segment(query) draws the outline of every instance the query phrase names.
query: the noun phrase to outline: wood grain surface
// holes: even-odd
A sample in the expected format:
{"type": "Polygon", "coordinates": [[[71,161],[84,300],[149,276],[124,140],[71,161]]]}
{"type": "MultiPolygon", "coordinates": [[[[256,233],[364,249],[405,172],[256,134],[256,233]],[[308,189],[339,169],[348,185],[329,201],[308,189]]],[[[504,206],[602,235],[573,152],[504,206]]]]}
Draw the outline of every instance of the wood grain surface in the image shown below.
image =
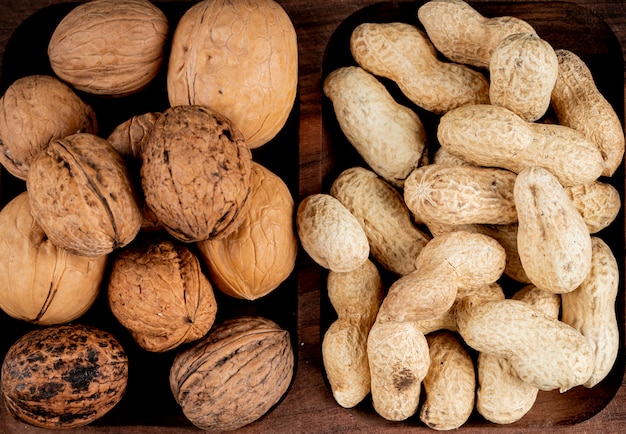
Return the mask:
{"type": "MultiPolygon", "coordinates": [[[[329,109],[321,91],[323,78],[332,68],[351,62],[342,44],[350,27],[360,20],[375,16],[410,21],[420,2],[397,2],[381,4],[373,0],[278,0],[291,17],[298,35],[299,49],[299,92],[292,120],[293,158],[297,163],[296,176],[289,182],[297,202],[305,196],[327,189],[329,180],[349,161],[343,161],[336,129],[325,125],[329,109]],[[326,48],[334,44],[338,50],[328,54],[326,48]]],[[[293,383],[288,393],[277,407],[260,420],[244,428],[238,432],[298,433],[429,432],[416,416],[402,423],[383,421],[366,402],[353,409],[345,409],[336,404],[325,380],[320,351],[321,337],[331,318],[324,290],[325,273],[301,251],[297,267],[297,276],[292,283],[293,307],[292,339],[297,353],[297,366],[293,383]]],[[[622,0],[575,0],[570,2],[508,1],[489,2],[477,0],[469,2],[488,16],[509,15],[511,11],[541,28],[540,35],[584,52],[588,58],[598,62],[597,71],[603,78],[601,84],[624,122],[626,27],[626,3],[622,0]]],[[[511,425],[501,426],[488,423],[475,414],[459,431],[467,433],[537,433],[545,431],[575,433],[616,433],[626,431],[626,384],[624,380],[624,291],[623,282],[618,307],[622,344],[618,362],[608,379],[592,390],[577,388],[564,394],[540,392],[536,405],[522,420],[511,425]]],[[[23,34],[23,24],[41,10],[66,11],[77,4],[56,0],[0,0],[0,90],[4,90],[18,76],[41,67],[42,45],[21,44],[19,53],[15,51],[15,39],[28,40],[28,35],[23,34]]],[[[99,433],[183,433],[199,431],[186,421],[169,396],[162,396],[163,404],[147,409],[139,416],[123,411],[113,412],[92,425],[72,432],[99,433]]],[[[38,433],[43,431],[15,420],[0,406],[0,433],[38,433]]],[[[2,205],[23,186],[3,171],[0,187],[0,201],[2,205]]],[[[624,233],[622,212],[615,234],[611,234],[622,269],[624,264],[624,233]]],[[[176,15],[194,2],[154,1],[176,15]]],[[[5,341],[16,338],[12,321],[5,318],[0,322],[5,341]]],[[[154,366],[168,363],[169,359],[157,358],[139,368],[149,373],[154,366]]],[[[622,168],[613,181],[623,194],[624,172],[622,168]]],[[[141,394],[134,393],[126,399],[143,400],[141,394]]],[[[1,358],[6,348],[0,346],[1,358]]],[[[263,156],[267,159],[280,157],[263,156]]]]}

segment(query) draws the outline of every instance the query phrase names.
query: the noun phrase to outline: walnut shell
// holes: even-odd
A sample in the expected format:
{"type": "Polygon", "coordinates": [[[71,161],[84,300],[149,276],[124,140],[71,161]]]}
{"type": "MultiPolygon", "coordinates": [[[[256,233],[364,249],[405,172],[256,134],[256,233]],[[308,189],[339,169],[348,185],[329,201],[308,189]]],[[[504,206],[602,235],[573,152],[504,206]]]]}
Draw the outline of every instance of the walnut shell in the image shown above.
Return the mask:
{"type": "Polygon", "coordinates": [[[147,351],[160,352],[172,349],[182,344],[196,340],[205,335],[214,323],[217,307],[212,286],[201,270],[199,260],[184,244],[167,240],[142,243],[121,251],[113,262],[108,289],[108,297],[111,310],[120,323],[129,330],[137,343],[147,351]]]}
{"type": "Polygon", "coordinates": [[[270,410],[286,392],[293,376],[294,356],[288,332],[272,321],[261,317],[239,317],[220,323],[203,341],[177,354],[170,371],[170,386],[175,399],[182,408],[184,414],[193,424],[202,429],[224,431],[237,429],[256,421],[270,410]]]}
{"type": "Polygon", "coordinates": [[[221,291],[233,297],[250,300],[254,300],[266,295],[278,287],[291,273],[294,269],[298,246],[294,225],[294,201],[287,186],[280,177],[258,163],[252,162],[250,206],[242,224],[232,233],[218,240],[205,240],[197,243],[201,256],[208,267],[212,280],[221,291]]]}
{"type": "Polygon", "coordinates": [[[259,147],[271,140],[285,125],[295,101],[298,81],[298,52],[296,31],[286,11],[274,0],[229,1],[219,0],[206,0],[199,2],[187,10],[179,22],[173,36],[167,79],[168,95],[171,106],[193,104],[209,106],[228,117],[242,132],[251,150],[259,147]]]}
{"type": "Polygon", "coordinates": [[[169,29],[167,18],[160,9],[147,0],[91,0],[72,9],[57,26],[52,35],[48,47],[48,55],[52,69],[59,77],[81,91],[99,95],[122,96],[137,92],[149,84],[158,73],[163,62],[164,48],[169,29]]]}
{"type": "Polygon", "coordinates": [[[90,134],[80,133],[52,142],[32,163],[27,182],[33,216],[53,243],[75,254],[87,256],[101,256],[126,245],[133,240],[140,228],[142,218],[130,177],[123,159],[106,140],[90,134]]]}
{"type": "Polygon", "coordinates": [[[1,391],[8,411],[15,417],[34,426],[50,429],[65,429],[83,426],[96,420],[111,410],[121,399],[126,389],[128,374],[128,358],[122,347],[112,334],[94,327],[81,325],[61,325],[34,330],[21,337],[9,349],[2,364],[1,391]]]}
{"type": "Polygon", "coordinates": [[[90,257],[75,255],[62,248],[58,248],[50,241],[32,216],[27,192],[23,192],[10,201],[0,212],[0,288],[0,308],[11,317],[37,324],[46,325],[65,323],[78,318],[90,308],[98,296],[107,261],[107,256],[90,257]]]}
{"type": "Polygon", "coordinates": [[[92,108],[84,102],[65,84],[53,77],[45,75],[31,75],[19,79],[12,83],[0,100],[0,163],[13,175],[22,180],[26,180],[32,159],[40,152],[47,147],[49,142],[79,132],[96,134],[98,129],[96,116],[92,108]]]}
{"type": "Polygon", "coordinates": [[[198,241],[225,236],[234,231],[242,222],[249,206],[248,201],[251,173],[251,153],[240,132],[221,114],[207,107],[195,106],[176,106],[166,110],[155,123],[151,134],[142,151],[141,179],[146,202],[164,228],[177,239],[188,242],[198,241]]]}

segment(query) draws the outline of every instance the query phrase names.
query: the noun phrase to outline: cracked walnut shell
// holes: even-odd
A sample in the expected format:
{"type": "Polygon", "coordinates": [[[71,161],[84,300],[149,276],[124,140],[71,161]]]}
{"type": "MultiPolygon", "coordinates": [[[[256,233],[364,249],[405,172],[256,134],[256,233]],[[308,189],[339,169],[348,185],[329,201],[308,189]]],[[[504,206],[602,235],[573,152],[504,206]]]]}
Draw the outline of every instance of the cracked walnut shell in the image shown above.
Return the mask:
{"type": "Polygon", "coordinates": [[[155,123],[149,138],[142,150],[141,180],[147,206],[152,210],[163,227],[172,235],[181,241],[192,242],[225,236],[234,231],[242,222],[247,211],[250,186],[252,155],[242,135],[227,118],[210,108],[199,106],[176,106],[166,110],[155,123]]]}
{"type": "Polygon", "coordinates": [[[122,250],[113,262],[108,289],[108,297],[111,310],[120,323],[129,330],[136,342],[144,349],[154,352],[163,352],[174,348],[182,344],[199,339],[207,333],[213,324],[218,309],[211,284],[202,272],[199,260],[184,243],[165,240],[146,242],[122,250]]]}
{"type": "Polygon", "coordinates": [[[121,156],[106,140],[90,134],[78,133],[53,142],[32,162],[27,182],[33,216],[53,243],[75,254],[87,256],[101,256],[126,245],[134,239],[140,228],[142,217],[128,171],[121,156]]]}

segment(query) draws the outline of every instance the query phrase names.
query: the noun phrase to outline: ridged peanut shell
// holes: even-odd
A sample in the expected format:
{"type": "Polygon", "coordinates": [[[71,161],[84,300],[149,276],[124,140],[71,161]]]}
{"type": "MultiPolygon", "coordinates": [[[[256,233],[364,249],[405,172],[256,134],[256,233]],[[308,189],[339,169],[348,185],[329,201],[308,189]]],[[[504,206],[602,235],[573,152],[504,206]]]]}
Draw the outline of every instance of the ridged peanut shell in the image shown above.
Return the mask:
{"type": "Polygon", "coordinates": [[[437,164],[431,164],[414,169],[405,181],[403,194],[407,207],[421,221],[454,225],[471,224],[510,224],[518,221],[513,198],[513,188],[517,174],[503,169],[437,164]]]}
{"type": "Polygon", "coordinates": [[[576,54],[570,51],[557,48],[556,53],[558,61],[558,75],[552,94],[552,105],[560,124],[570,127],[580,132],[591,140],[600,150],[604,163],[603,176],[612,176],[623,161],[625,142],[624,130],[621,122],[615,110],[597,88],[592,74],[585,62],[576,54]]]}
{"type": "Polygon", "coordinates": [[[32,75],[18,79],[9,86],[0,100],[0,162],[13,176],[26,181],[31,162],[52,141],[79,132],[95,134],[99,131],[96,116],[90,105],[86,103],[67,85],[54,77],[45,75],[32,75]]]}
{"type": "Polygon", "coordinates": [[[382,83],[375,77],[360,67],[350,66],[337,69],[329,74],[324,81],[323,89],[325,94],[332,102],[335,115],[341,130],[348,140],[374,172],[393,185],[399,187],[403,187],[404,181],[414,168],[419,166],[427,155],[426,134],[422,121],[414,111],[396,102],[382,83]]]}
{"type": "Polygon", "coordinates": [[[622,206],[622,200],[619,191],[611,184],[599,181],[588,184],[567,187],[565,190],[569,198],[582,216],[591,234],[594,234],[607,227],[614,222],[622,206]]]}
{"type": "Polygon", "coordinates": [[[365,232],[370,245],[372,255],[384,268],[399,275],[405,275],[415,270],[414,260],[430,238],[427,234],[414,225],[401,193],[374,172],[368,169],[360,167],[353,167],[345,170],[337,176],[330,189],[330,194],[346,207],[357,219],[365,232]]]}
{"type": "Polygon", "coordinates": [[[437,137],[442,147],[452,154],[478,166],[497,167],[518,173],[524,169],[533,166],[539,166],[551,171],[564,186],[584,184],[592,182],[599,178],[603,169],[602,157],[596,145],[576,130],[562,125],[527,122],[510,110],[503,107],[486,104],[464,106],[450,111],[441,117],[437,132],[437,137]]]}
{"type": "Polygon", "coordinates": [[[591,237],[584,220],[555,176],[546,170],[538,167],[525,169],[518,175],[514,190],[516,207],[518,211],[518,220],[517,243],[519,256],[526,274],[532,283],[541,289],[555,293],[566,293],[575,290],[583,281],[591,269],[592,247],[591,237]]]}
{"type": "Polygon", "coordinates": [[[481,68],[488,68],[492,53],[500,41],[509,35],[527,32],[534,32],[533,26],[519,18],[508,16],[486,17],[481,14],[468,3],[462,0],[432,0],[426,2],[418,8],[417,16],[434,46],[445,56],[452,61],[481,68]]]}
{"type": "Polygon", "coordinates": [[[164,50],[169,30],[168,21],[165,15],[157,6],[146,0],[92,0],[77,6],[68,13],[54,30],[48,45],[48,55],[52,69],[60,78],[79,90],[98,95],[122,96],[134,93],[146,87],[157,75],[163,62],[164,50]]]}
{"type": "Polygon", "coordinates": [[[375,75],[384,77],[394,81],[407,98],[420,107],[437,114],[442,114],[454,108],[470,104],[489,103],[489,85],[484,75],[464,65],[440,61],[432,44],[425,33],[415,26],[407,23],[394,22],[392,23],[362,23],[353,30],[350,41],[351,53],[358,64],[364,69],[375,75]]]}
{"type": "Polygon", "coordinates": [[[77,324],[73,325],[59,325],[36,329],[20,337],[7,351],[2,365],[1,390],[7,410],[21,421],[40,428],[57,430],[82,427],[102,417],[119,403],[125,392],[128,379],[128,358],[122,346],[112,334],[94,327],[77,324]]]}
{"type": "Polygon", "coordinates": [[[592,342],[571,326],[557,319],[548,317],[523,301],[509,299],[473,305],[470,299],[464,299],[457,307],[455,315],[460,335],[468,345],[478,351],[496,355],[508,359],[515,371],[523,381],[545,391],[557,389],[564,392],[587,381],[593,372],[595,356],[592,342]]]}
{"type": "Polygon", "coordinates": [[[450,430],[459,428],[468,420],[474,408],[476,380],[473,360],[457,335],[447,331],[427,335],[427,341],[429,346],[430,364],[429,369],[423,381],[425,398],[420,408],[419,419],[429,427],[438,430],[450,430]]]}
{"type": "Polygon", "coordinates": [[[296,220],[297,231],[302,247],[311,258],[319,265],[327,269],[340,272],[346,272],[354,270],[368,260],[370,247],[366,233],[356,217],[336,198],[328,194],[319,193],[305,197],[298,206],[296,220]]]}
{"type": "Polygon", "coordinates": [[[266,295],[278,287],[293,271],[299,246],[294,225],[295,206],[290,190],[281,178],[265,167],[253,161],[252,164],[249,209],[240,225],[231,234],[216,240],[204,240],[197,243],[200,255],[207,266],[210,276],[219,290],[233,297],[250,300],[254,300],[266,295]]]}
{"type": "Polygon", "coordinates": [[[575,328],[592,341],[595,349],[595,363],[592,375],[583,385],[589,388],[594,387],[608,375],[615,364],[620,345],[620,337],[616,303],[619,287],[620,275],[617,261],[611,249],[601,238],[592,237],[592,266],[590,272],[580,286],[575,290],[566,294],[562,294],[562,320],[575,328]]]}
{"type": "Polygon", "coordinates": [[[0,288],[0,308],[11,317],[36,324],[47,325],[66,323],[78,318],[90,308],[99,294],[107,262],[107,255],[92,257],[75,255],[62,248],[57,248],[48,238],[31,214],[28,192],[23,192],[9,202],[0,213],[0,288]]]}
{"type": "Polygon", "coordinates": [[[298,52],[296,31],[287,13],[280,4],[272,0],[233,1],[217,0],[203,0],[190,7],[181,18],[174,32],[167,76],[167,87],[170,104],[174,106],[188,104],[209,106],[228,117],[242,132],[251,149],[262,146],[276,136],[286,123],[296,98],[298,79],[298,52]]]}
{"type": "Polygon", "coordinates": [[[33,215],[51,241],[57,246],[79,255],[90,256],[102,256],[130,243],[139,232],[142,218],[137,199],[137,194],[124,161],[120,155],[106,140],[92,134],[78,133],[53,142],[33,160],[26,183],[33,215]]]}
{"type": "Polygon", "coordinates": [[[289,388],[293,376],[294,356],[288,332],[272,321],[261,317],[237,317],[219,324],[201,341],[177,354],[171,367],[169,380],[173,396],[187,418],[200,429],[214,431],[226,431],[238,429],[259,419],[278,403],[289,388]]]}

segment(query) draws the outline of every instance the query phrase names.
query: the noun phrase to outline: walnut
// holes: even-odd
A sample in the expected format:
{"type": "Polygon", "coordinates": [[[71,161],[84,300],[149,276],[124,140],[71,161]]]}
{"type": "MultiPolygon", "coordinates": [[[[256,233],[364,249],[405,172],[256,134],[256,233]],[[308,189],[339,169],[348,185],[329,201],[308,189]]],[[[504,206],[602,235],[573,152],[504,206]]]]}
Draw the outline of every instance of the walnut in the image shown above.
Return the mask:
{"type": "Polygon", "coordinates": [[[111,310],[120,323],[129,330],[137,343],[147,351],[160,352],[170,350],[182,344],[199,339],[207,333],[215,321],[217,306],[212,287],[209,281],[201,271],[200,262],[187,246],[180,242],[163,239],[156,241],[145,241],[121,251],[113,263],[108,289],[108,297],[111,310]]]}
{"type": "Polygon", "coordinates": [[[288,332],[271,320],[256,316],[242,316],[227,320],[219,324],[201,341],[177,354],[170,371],[170,386],[177,403],[181,406],[184,414],[192,423],[203,430],[216,431],[226,431],[238,429],[259,419],[278,403],[289,387],[293,376],[294,356],[288,332]]]}
{"type": "Polygon", "coordinates": [[[48,142],[79,132],[96,134],[98,129],[96,116],[92,108],[78,97],[68,86],[52,76],[42,75],[31,75],[19,79],[12,83],[0,100],[0,163],[13,175],[22,180],[26,180],[32,159],[48,146],[48,142]]]}
{"type": "Polygon", "coordinates": [[[118,404],[125,392],[128,378],[128,358],[123,348],[113,335],[96,327],[77,324],[73,325],[58,325],[34,330],[19,338],[9,349],[3,361],[0,384],[6,408],[17,418],[31,425],[48,429],[66,429],[84,426],[100,418],[118,404]]]}
{"type": "Polygon", "coordinates": [[[151,134],[142,151],[141,179],[146,202],[166,230],[181,241],[190,242],[225,236],[234,231],[242,222],[248,207],[251,172],[251,152],[238,129],[233,126],[227,118],[210,108],[199,106],[176,106],[168,109],[157,119],[151,134]]]}
{"type": "Polygon", "coordinates": [[[11,317],[41,325],[62,324],[78,318],[90,308],[98,296],[107,261],[107,256],[90,257],[75,255],[61,248],[54,246],[32,216],[27,192],[22,192],[7,204],[0,213],[0,288],[0,308],[11,317]]]}
{"type": "Polygon", "coordinates": [[[33,160],[27,182],[33,216],[54,244],[78,255],[97,256],[107,254],[117,248],[127,245],[139,233],[142,217],[128,171],[122,158],[106,140],[90,134],[80,133],[53,142],[33,160]]]}
{"type": "Polygon", "coordinates": [[[291,273],[294,269],[298,247],[294,226],[294,202],[288,187],[281,178],[260,164],[253,161],[251,182],[250,207],[242,224],[233,232],[227,236],[216,240],[205,240],[197,243],[201,257],[207,265],[212,280],[220,291],[237,298],[254,300],[266,295],[278,287],[291,273]]]}

